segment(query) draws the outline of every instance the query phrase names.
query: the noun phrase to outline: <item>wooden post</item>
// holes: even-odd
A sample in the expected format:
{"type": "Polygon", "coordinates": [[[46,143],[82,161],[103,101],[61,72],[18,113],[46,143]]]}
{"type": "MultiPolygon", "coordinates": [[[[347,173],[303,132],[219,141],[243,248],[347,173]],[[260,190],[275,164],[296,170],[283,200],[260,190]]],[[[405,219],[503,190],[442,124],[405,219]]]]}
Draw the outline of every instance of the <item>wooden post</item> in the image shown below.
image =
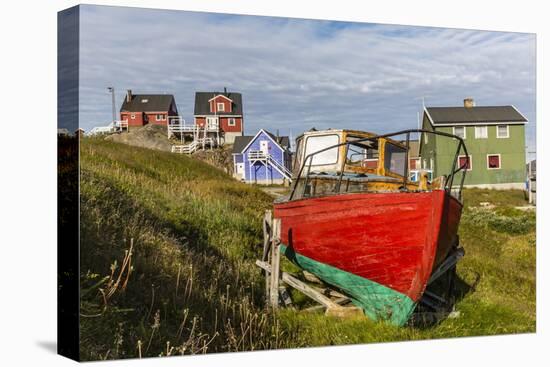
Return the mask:
{"type": "MultiPolygon", "coordinates": [[[[264,216],[263,225],[264,241],[263,246],[263,250],[262,261],[265,262],[269,260],[269,254],[271,243],[271,233],[272,229],[270,227],[272,223],[272,212],[267,209],[264,216]]],[[[265,297],[266,305],[270,305],[270,279],[271,275],[267,270],[263,270],[265,271],[265,297]]]]}
{"type": "Polygon", "coordinates": [[[280,263],[280,232],[281,224],[280,219],[276,218],[272,220],[271,243],[271,267],[270,292],[270,300],[271,306],[274,310],[278,308],[279,298],[278,294],[279,288],[279,275],[280,271],[279,267],[280,263]]]}

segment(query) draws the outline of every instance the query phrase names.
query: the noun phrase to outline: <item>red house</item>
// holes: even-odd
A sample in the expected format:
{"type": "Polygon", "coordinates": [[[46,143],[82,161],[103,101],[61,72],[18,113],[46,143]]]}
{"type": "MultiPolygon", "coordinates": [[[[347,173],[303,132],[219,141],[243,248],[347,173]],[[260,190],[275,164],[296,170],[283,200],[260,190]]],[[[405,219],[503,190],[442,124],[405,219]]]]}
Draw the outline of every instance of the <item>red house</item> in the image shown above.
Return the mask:
{"type": "Polygon", "coordinates": [[[128,121],[128,126],[143,126],[147,124],[152,124],[167,125],[169,116],[178,116],[176,104],[173,95],[167,94],[139,94],[133,95],[130,89],[128,90],[125,98],[120,110],[120,119],[128,121]]]}
{"type": "Polygon", "coordinates": [[[237,136],[242,136],[244,131],[242,97],[240,93],[228,92],[224,87],[224,92],[196,92],[195,97],[194,123],[202,127],[207,126],[209,131],[218,130],[223,138],[225,143],[232,144],[237,136]]]}

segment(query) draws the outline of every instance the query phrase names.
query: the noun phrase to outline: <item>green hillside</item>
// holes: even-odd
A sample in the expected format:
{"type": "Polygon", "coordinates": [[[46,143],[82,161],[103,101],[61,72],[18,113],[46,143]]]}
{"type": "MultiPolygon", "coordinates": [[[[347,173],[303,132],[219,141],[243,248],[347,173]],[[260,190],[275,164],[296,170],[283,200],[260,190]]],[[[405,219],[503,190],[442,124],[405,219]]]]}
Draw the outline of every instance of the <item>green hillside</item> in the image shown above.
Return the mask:
{"type": "MultiPolygon", "coordinates": [[[[467,255],[458,268],[463,285],[457,306],[461,316],[430,327],[396,327],[363,319],[339,320],[287,310],[274,315],[266,312],[263,300],[263,278],[253,262],[261,252],[261,222],[264,211],[270,208],[272,199],[258,188],[237,182],[226,174],[200,161],[180,155],[134,147],[101,139],[84,138],[81,142],[81,357],[86,360],[127,358],[280,348],[535,331],[535,255],[534,214],[521,212],[508,207],[507,194],[514,203],[520,193],[499,194],[496,211],[466,210],[460,233],[467,255]]],[[[306,304],[306,300],[295,297],[297,304],[306,304]]]]}

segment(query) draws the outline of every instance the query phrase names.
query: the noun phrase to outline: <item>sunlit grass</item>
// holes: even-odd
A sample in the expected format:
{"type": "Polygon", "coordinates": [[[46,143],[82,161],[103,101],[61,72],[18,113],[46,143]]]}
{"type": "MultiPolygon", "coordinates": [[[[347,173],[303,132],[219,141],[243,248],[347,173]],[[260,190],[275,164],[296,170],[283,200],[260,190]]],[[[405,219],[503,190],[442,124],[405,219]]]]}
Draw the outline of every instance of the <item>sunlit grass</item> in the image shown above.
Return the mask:
{"type": "MultiPolygon", "coordinates": [[[[346,320],[328,318],[322,315],[285,310],[275,315],[266,313],[263,300],[264,278],[253,262],[260,256],[261,220],[265,210],[271,208],[272,198],[258,188],[237,182],[220,170],[189,157],[128,146],[98,139],[84,138],[81,145],[81,289],[81,347],[83,359],[105,359],[167,355],[408,340],[535,331],[535,239],[534,214],[517,211],[511,207],[523,205],[520,192],[465,191],[466,205],[474,206],[485,200],[496,205],[495,211],[465,209],[459,235],[467,254],[458,266],[458,276],[470,289],[455,305],[461,317],[445,320],[435,326],[426,328],[396,327],[362,318],[346,320]],[[131,238],[135,242],[129,261],[128,253],[131,238]]],[[[295,297],[295,303],[306,306],[308,299],[295,297]]],[[[297,270],[285,262],[285,270],[297,270]]]]}

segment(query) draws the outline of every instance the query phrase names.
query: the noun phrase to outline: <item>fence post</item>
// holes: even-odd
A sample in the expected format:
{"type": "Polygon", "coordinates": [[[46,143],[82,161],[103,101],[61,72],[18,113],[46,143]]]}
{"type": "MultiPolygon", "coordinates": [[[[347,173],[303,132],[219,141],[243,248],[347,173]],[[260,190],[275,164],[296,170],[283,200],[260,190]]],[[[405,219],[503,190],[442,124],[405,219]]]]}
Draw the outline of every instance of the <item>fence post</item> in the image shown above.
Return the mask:
{"type": "Polygon", "coordinates": [[[280,258],[280,239],[281,219],[275,218],[272,222],[272,230],[271,253],[271,268],[270,291],[270,300],[271,306],[275,311],[278,307],[279,301],[279,276],[280,268],[279,270],[280,258]]]}

